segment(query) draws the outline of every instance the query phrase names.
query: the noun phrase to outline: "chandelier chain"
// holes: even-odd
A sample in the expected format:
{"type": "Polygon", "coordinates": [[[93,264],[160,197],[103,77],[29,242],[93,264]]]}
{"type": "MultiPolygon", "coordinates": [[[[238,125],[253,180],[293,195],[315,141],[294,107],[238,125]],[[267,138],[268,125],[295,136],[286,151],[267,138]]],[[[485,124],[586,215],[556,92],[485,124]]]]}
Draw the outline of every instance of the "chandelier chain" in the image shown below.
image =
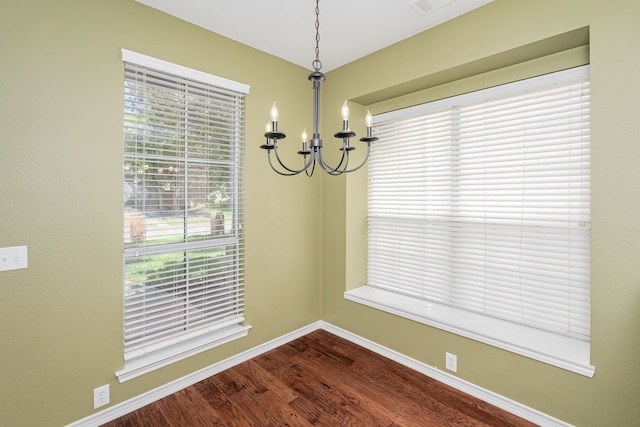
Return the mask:
{"type": "Polygon", "coordinates": [[[316,42],[315,51],[315,59],[312,64],[315,71],[319,71],[322,67],[322,64],[319,58],[319,52],[320,54],[319,45],[320,39],[319,28],[320,24],[319,23],[319,0],[316,0],[316,6],[315,11],[316,17],[315,24],[316,34],[315,38],[316,42]]]}

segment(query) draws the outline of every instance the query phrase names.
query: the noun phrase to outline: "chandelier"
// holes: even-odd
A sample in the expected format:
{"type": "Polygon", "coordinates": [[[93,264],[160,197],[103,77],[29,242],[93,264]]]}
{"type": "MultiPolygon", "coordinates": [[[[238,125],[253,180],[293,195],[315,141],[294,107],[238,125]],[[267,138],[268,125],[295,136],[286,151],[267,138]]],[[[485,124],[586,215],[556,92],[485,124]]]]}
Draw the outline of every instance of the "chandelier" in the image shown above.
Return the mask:
{"type": "Polygon", "coordinates": [[[356,133],[349,129],[349,118],[350,112],[346,99],[341,109],[343,125],[342,131],[335,133],[334,137],[342,140],[341,154],[337,165],[332,166],[327,163],[323,155],[323,142],[319,132],[319,102],[321,82],[325,80],[325,75],[321,72],[322,64],[319,58],[319,0],[316,0],[316,6],[315,10],[316,18],[315,22],[316,36],[315,59],[312,63],[314,71],[307,77],[313,83],[313,133],[310,141],[305,128],[301,134],[302,144],[302,149],[296,153],[302,156],[303,161],[300,169],[288,167],[282,161],[278,152],[278,141],[287,137],[284,133],[278,130],[278,110],[274,101],[270,114],[270,121],[266,126],[265,133],[266,143],[260,146],[267,151],[268,160],[272,169],[277,173],[284,176],[294,176],[304,171],[308,177],[313,175],[317,165],[325,172],[331,175],[339,175],[360,169],[368,159],[370,151],[370,143],[379,139],[372,136],[372,115],[368,110],[365,119],[367,136],[359,139],[367,144],[367,152],[363,161],[355,167],[349,168],[350,152],[356,149],[350,145],[350,138],[356,137],[356,133]]]}

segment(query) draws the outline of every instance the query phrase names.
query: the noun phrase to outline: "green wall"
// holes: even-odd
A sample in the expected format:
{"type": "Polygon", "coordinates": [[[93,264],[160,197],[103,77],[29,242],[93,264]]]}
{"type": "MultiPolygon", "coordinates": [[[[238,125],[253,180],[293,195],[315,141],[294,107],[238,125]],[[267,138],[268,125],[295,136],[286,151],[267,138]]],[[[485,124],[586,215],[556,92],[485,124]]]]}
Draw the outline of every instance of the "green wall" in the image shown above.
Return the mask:
{"type": "Polygon", "coordinates": [[[320,222],[320,179],[287,179],[270,172],[260,146],[272,101],[279,102],[281,128],[296,133],[311,122],[311,94],[308,71],[169,16],[131,0],[3,0],[0,9],[0,247],[28,245],[29,269],[0,273],[0,426],[61,426],[93,414],[93,388],[109,383],[113,405],[320,319],[320,234],[308,225],[320,222]],[[246,236],[246,323],[253,326],[247,337],[119,385],[114,373],[123,367],[122,322],[122,134],[124,69],[120,49],[124,48],[251,85],[247,99],[246,236]]]}
{"type": "Polygon", "coordinates": [[[637,219],[640,215],[640,121],[638,117],[640,53],[638,49],[640,2],[628,0],[602,2],[579,0],[495,0],[491,4],[329,73],[330,94],[324,101],[325,112],[342,97],[367,105],[377,113],[415,102],[419,98],[429,99],[465,91],[474,85],[492,86],[496,75],[518,78],[529,65],[543,68],[565,62],[571,63],[590,58],[592,81],[592,324],[591,361],[597,370],[593,378],[588,378],[452,334],[345,300],[343,291],[363,285],[366,279],[366,192],[366,178],[354,175],[342,180],[323,178],[323,320],[444,370],[445,352],[458,354],[458,377],[578,426],[636,426],[640,417],[640,370],[637,361],[640,348],[640,226],[637,219]],[[513,65],[528,60],[527,67],[513,65]]]}
{"type": "Polygon", "coordinates": [[[588,0],[501,0],[331,72],[323,86],[323,134],[330,135],[340,126],[338,111],[344,97],[352,101],[353,128],[363,133],[356,121],[365,103],[377,112],[424,92],[428,96],[460,87],[455,79],[483,73],[474,83],[490,84],[492,70],[554,52],[545,39],[564,46],[566,35],[588,36],[592,78],[593,269],[592,310],[592,362],[597,371],[591,379],[346,301],[342,293],[365,282],[366,174],[358,173],[345,177],[283,178],[270,171],[259,145],[272,101],[279,102],[281,128],[294,136],[304,127],[311,128],[311,94],[308,71],[129,0],[3,0],[0,11],[0,247],[28,245],[29,269],[0,273],[0,425],[63,425],[93,414],[92,388],[110,383],[112,404],[121,402],[313,322],[320,318],[434,366],[443,367],[445,350],[457,354],[459,377],[578,426],[635,425],[640,417],[640,371],[635,360],[640,352],[640,241],[638,182],[640,178],[640,122],[636,118],[640,87],[637,83],[640,4],[634,0],[599,2],[588,0]],[[122,368],[122,110],[123,72],[121,47],[251,85],[247,99],[246,318],[252,328],[247,337],[119,385],[114,372],[122,368]]]}

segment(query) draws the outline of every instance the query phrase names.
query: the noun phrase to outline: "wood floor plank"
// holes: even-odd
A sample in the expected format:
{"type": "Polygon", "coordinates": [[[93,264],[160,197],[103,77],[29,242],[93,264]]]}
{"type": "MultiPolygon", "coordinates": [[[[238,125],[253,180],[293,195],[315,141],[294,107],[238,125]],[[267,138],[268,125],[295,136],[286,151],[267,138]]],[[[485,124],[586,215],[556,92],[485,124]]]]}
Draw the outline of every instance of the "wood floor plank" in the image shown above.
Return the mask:
{"type": "Polygon", "coordinates": [[[161,408],[166,418],[172,425],[179,426],[190,426],[197,427],[218,426],[225,425],[224,421],[211,405],[203,398],[196,388],[192,387],[188,387],[173,394],[163,399],[161,408]]]}
{"type": "Polygon", "coordinates": [[[251,425],[249,419],[245,416],[244,412],[240,410],[227,395],[215,384],[214,377],[212,377],[195,384],[194,387],[214,410],[219,414],[224,423],[223,425],[231,427],[241,427],[251,425]]]}
{"type": "MultiPolygon", "coordinates": [[[[452,419],[455,425],[485,425],[493,427],[506,426],[514,426],[535,427],[535,424],[522,419],[506,411],[500,410],[493,405],[473,397],[425,375],[420,374],[409,368],[397,363],[386,364],[386,370],[400,377],[402,382],[411,387],[413,392],[416,388],[421,391],[411,396],[421,396],[417,403],[423,402],[426,398],[433,398],[438,402],[462,414],[464,418],[473,419],[472,423],[466,423],[457,416],[452,419]]],[[[352,352],[366,352],[363,358],[370,354],[376,354],[349,342],[345,342],[352,352]]],[[[377,360],[385,358],[373,357],[377,360]]],[[[359,364],[362,359],[358,358],[359,364]]]]}
{"type": "Polygon", "coordinates": [[[390,411],[388,406],[381,405],[380,394],[371,393],[372,390],[362,386],[365,382],[360,378],[353,378],[343,366],[338,365],[324,353],[310,347],[295,358],[300,361],[300,365],[314,377],[317,382],[331,394],[342,409],[349,412],[367,425],[390,425],[398,418],[394,411],[390,411]]]}
{"type": "MultiPolygon", "coordinates": [[[[324,414],[331,418],[332,421],[330,425],[352,426],[365,426],[366,424],[348,412],[340,409],[341,404],[338,397],[332,395],[332,387],[316,377],[300,363],[300,360],[296,359],[299,355],[299,353],[291,358],[294,375],[291,374],[291,370],[284,367],[278,367],[272,373],[277,378],[299,395],[299,399],[304,400],[316,407],[324,414]]],[[[260,357],[256,358],[257,363],[261,362],[260,357]]]]}
{"type": "MultiPolygon", "coordinates": [[[[126,426],[135,427],[153,427],[157,426],[174,427],[166,418],[162,410],[162,404],[158,401],[144,407],[128,415],[135,415],[135,418],[131,418],[126,426]]],[[[111,423],[107,424],[111,427],[111,423]]]]}
{"type": "MultiPolygon", "coordinates": [[[[392,401],[401,402],[405,406],[405,410],[412,414],[425,413],[432,415],[434,419],[430,419],[427,424],[432,425],[442,422],[446,425],[464,425],[464,417],[457,408],[453,408],[448,402],[443,402],[442,396],[440,392],[443,385],[432,379],[427,382],[420,382],[420,386],[416,386],[416,379],[425,377],[420,374],[403,366],[384,358],[376,357],[373,363],[360,363],[360,360],[368,360],[372,353],[370,351],[354,345],[347,345],[348,353],[354,355],[355,362],[351,367],[358,377],[369,378],[374,386],[374,390],[383,384],[385,392],[392,401]]],[[[476,426],[481,421],[475,418],[476,413],[470,413],[469,416],[473,417],[473,422],[476,426]]],[[[345,346],[340,346],[342,351],[345,346]]]]}
{"type": "MultiPolygon", "coordinates": [[[[312,427],[315,425],[307,420],[304,413],[300,412],[295,405],[288,404],[284,405],[279,402],[279,397],[269,390],[259,396],[255,400],[256,406],[252,409],[259,414],[260,425],[277,427],[282,426],[289,426],[312,427]],[[268,419],[268,423],[264,422],[268,419]]],[[[248,401],[249,408],[252,402],[248,401]]]]}
{"type": "MultiPolygon", "coordinates": [[[[354,360],[349,369],[344,371],[343,375],[351,381],[356,382],[358,387],[367,391],[376,401],[393,408],[411,418],[416,418],[420,415],[419,425],[437,426],[444,417],[444,425],[447,425],[448,408],[439,402],[434,391],[428,392],[423,388],[413,387],[413,378],[406,378],[397,375],[392,368],[398,368],[404,373],[403,366],[377,355],[371,359],[374,353],[355,345],[342,347],[341,351],[347,348],[351,356],[354,360]],[[366,363],[361,363],[360,358],[366,359],[366,363]]],[[[322,354],[335,353],[335,350],[323,347],[321,343],[317,343],[318,348],[324,350],[318,358],[318,364],[324,364],[325,369],[331,369],[332,365],[322,354]]],[[[333,360],[345,360],[345,356],[338,354],[333,356],[333,360]]],[[[419,373],[407,369],[414,376],[423,376],[419,373]]]]}
{"type": "MultiPolygon", "coordinates": [[[[356,372],[366,378],[370,378],[376,384],[380,383],[385,384],[385,389],[394,400],[401,401],[406,404],[413,401],[413,406],[408,406],[407,409],[421,413],[434,413],[436,418],[444,421],[445,425],[481,425],[494,426],[509,425],[510,420],[506,422],[482,410],[482,403],[452,388],[394,362],[390,363],[387,359],[377,357],[370,359],[372,352],[351,343],[340,344],[341,349],[348,348],[356,361],[351,367],[356,372]],[[367,359],[367,363],[360,362],[367,359]]],[[[490,405],[486,405],[491,408],[491,412],[495,412],[495,408],[490,405]]],[[[311,335],[305,339],[313,339],[313,335],[311,335]]],[[[437,422],[429,420],[432,424],[437,422]]]]}
{"type": "Polygon", "coordinates": [[[249,360],[244,364],[238,367],[244,375],[255,380],[256,383],[264,387],[272,393],[283,403],[290,403],[300,396],[276,378],[253,360],[249,360]]]}
{"type": "Polygon", "coordinates": [[[225,372],[217,376],[212,380],[220,385],[219,386],[224,393],[228,393],[234,404],[243,415],[247,418],[249,426],[268,426],[297,425],[303,426],[308,425],[304,421],[296,412],[289,409],[288,405],[284,405],[268,390],[263,390],[255,386],[252,381],[247,380],[236,370],[232,370],[235,372],[225,372]]]}
{"type": "Polygon", "coordinates": [[[107,427],[189,427],[194,426],[267,427],[271,426],[332,427],[338,426],[435,427],[467,426],[472,427],[533,427],[531,423],[381,356],[320,329],[307,335],[224,371],[132,413],[106,424],[107,427]]]}
{"type": "Polygon", "coordinates": [[[427,405],[426,401],[416,404],[411,400],[406,399],[404,395],[393,394],[389,389],[394,385],[388,380],[376,380],[366,375],[362,375],[349,369],[344,369],[333,362],[337,359],[354,366],[348,361],[349,357],[334,354],[334,357],[328,357],[329,352],[314,348],[308,352],[319,371],[339,381],[340,387],[351,390],[358,395],[360,399],[359,406],[370,412],[379,420],[384,420],[384,425],[396,424],[401,425],[438,427],[448,425],[441,422],[442,414],[427,405]],[[437,413],[435,417],[431,416],[432,412],[437,413]]]}

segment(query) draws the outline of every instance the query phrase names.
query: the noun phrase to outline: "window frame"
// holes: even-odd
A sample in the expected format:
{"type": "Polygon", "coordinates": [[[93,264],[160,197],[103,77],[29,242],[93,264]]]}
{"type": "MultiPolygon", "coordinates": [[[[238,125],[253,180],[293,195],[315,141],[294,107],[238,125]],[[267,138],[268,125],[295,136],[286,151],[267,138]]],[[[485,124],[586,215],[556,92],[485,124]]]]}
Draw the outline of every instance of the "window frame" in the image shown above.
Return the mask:
{"type": "MultiPolygon", "coordinates": [[[[428,299],[422,299],[367,285],[346,291],[344,295],[346,299],[425,324],[519,354],[590,377],[594,375],[595,369],[590,363],[590,341],[551,333],[500,319],[483,315],[428,299]]],[[[490,92],[510,91],[512,83],[458,96],[460,97],[481,97],[490,92]]],[[[395,117],[406,117],[408,109],[381,114],[375,117],[377,123],[395,117]]],[[[436,109],[432,104],[453,104],[455,97],[412,107],[411,114],[415,114],[417,108],[436,109]]],[[[571,70],[580,73],[584,73],[588,76],[589,69],[588,65],[571,70]]],[[[554,76],[544,76],[536,78],[552,78],[554,76]]],[[[516,84],[526,84],[526,82],[516,82],[516,84]]]]}
{"type": "MultiPolygon", "coordinates": [[[[191,240],[185,233],[182,243],[167,243],[137,247],[123,240],[123,264],[142,253],[147,256],[183,252],[185,266],[194,262],[189,259],[197,251],[225,250],[226,263],[232,266],[224,285],[225,293],[230,293],[227,297],[204,295],[208,308],[214,302],[224,300],[225,306],[231,307],[232,316],[218,316],[210,318],[199,309],[191,310],[201,323],[196,330],[186,328],[181,332],[177,332],[142,343],[137,347],[128,348],[126,343],[127,329],[126,317],[123,326],[124,338],[124,368],[115,373],[121,383],[188,357],[245,336],[251,327],[244,324],[244,233],[243,229],[244,211],[244,109],[234,108],[232,116],[236,124],[232,127],[229,152],[232,158],[226,162],[219,162],[223,168],[228,168],[231,175],[227,178],[231,184],[233,196],[232,205],[231,233],[227,235],[191,240]],[[227,254],[226,247],[233,247],[232,252],[227,254]]],[[[247,85],[128,50],[122,49],[122,61],[135,67],[142,67],[160,75],[175,76],[176,81],[187,80],[210,87],[216,96],[225,91],[228,100],[241,100],[242,104],[250,89],[247,85]]],[[[174,154],[174,159],[183,156],[180,161],[187,165],[200,165],[199,169],[194,168],[192,172],[182,171],[184,180],[181,187],[182,194],[187,194],[190,182],[203,178],[197,174],[206,173],[207,162],[190,156],[185,154],[174,154]]],[[[185,227],[189,220],[188,208],[185,203],[177,212],[181,213],[185,227]]],[[[123,273],[123,303],[126,316],[127,292],[126,277],[123,273]]],[[[192,286],[189,273],[185,273],[183,288],[189,293],[192,286]]],[[[204,292],[212,288],[207,281],[204,292]]],[[[126,152],[124,159],[125,165],[128,158],[126,152]]],[[[156,156],[161,160],[169,157],[156,156]]]]}

